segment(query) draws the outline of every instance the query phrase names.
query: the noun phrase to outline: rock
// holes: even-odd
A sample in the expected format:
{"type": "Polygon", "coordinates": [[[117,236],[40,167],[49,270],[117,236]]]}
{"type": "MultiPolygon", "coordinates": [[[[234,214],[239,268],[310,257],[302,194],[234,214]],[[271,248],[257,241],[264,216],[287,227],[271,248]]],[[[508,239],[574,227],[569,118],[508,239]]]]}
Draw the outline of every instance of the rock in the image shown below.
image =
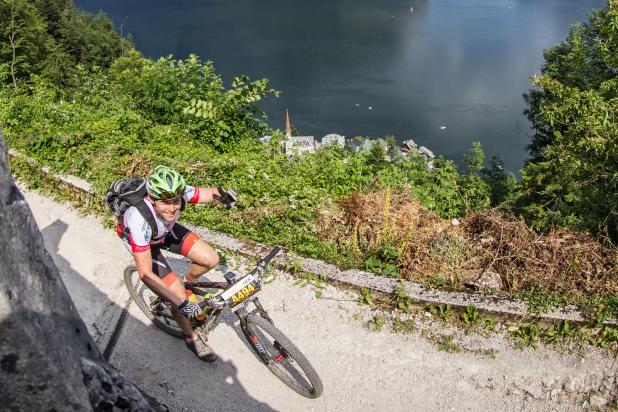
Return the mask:
{"type": "Polygon", "coordinates": [[[73,304],[56,267],[45,249],[42,236],[24,199],[14,182],[8,166],[5,141],[0,130],[0,360],[0,398],[2,402],[0,409],[21,411],[110,410],[126,409],[135,406],[135,410],[165,410],[158,402],[144,396],[104,360],[73,304]],[[113,398],[107,395],[108,389],[114,393],[113,398]],[[105,403],[113,399],[114,404],[105,403]],[[92,403],[100,400],[103,404],[92,403]]]}
{"type": "Polygon", "coordinates": [[[515,387],[511,387],[506,390],[506,395],[509,396],[517,396],[519,397],[523,395],[523,393],[519,388],[515,387]]]}
{"type": "Polygon", "coordinates": [[[603,381],[602,377],[597,374],[592,374],[583,379],[582,386],[582,391],[586,393],[598,391],[601,387],[603,381]]]}
{"type": "Polygon", "coordinates": [[[552,399],[556,399],[560,394],[562,392],[558,389],[554,389],[550,391],[550,396],[552,399]]]}
{"type": "Polygon", "coordinates": [[[458,219],[454,218],[455,219],[452,219],[451,223],[453,226],[457,226],[461,223],[460,222],[458,219]]]}
{"type": "Polygon", "coordinates": [[[617,390],[616,385],[613,377],[608,377],[604,379],[602,383],[602,388],[608,391],[617,390]]]}
{"type": "Polygon", "coordinates": [[[594,408],[599,408],[604,406],[607,405],[609,401],[601,395],[597,393],[590,395],[589,400],[590,406],[594,408]]]}
{"type": "Polygon", "coordinates": [[[464,286],[473,290],[500,290],[503,288],[503,284],[500,275],[497,273],[489,271],[485,271],[478,274],[474,280],[470,281],[464,282],[464,286]]]}
{"type": "Polygon", "coordinates": [[[542,383],[543,387],[550,389],[552,389],[555,385],[556,381],[555,379],[551,377],[547,377],[542,380],[542,383]]]}
{"type": "Polygon", "coordinates": [[[81,358],[81,365],[84,384],[88,392],[88,396],[91,404],[95,409],[104,410],[111,410],[115,407],[135,411],[151,411],[152,409],[150,405],[138,390],[123,376],[109,365],[84,358],[81,358]]]}
{"type": "Polygon", "coordinates": [[[524,393],[537,400],[542,400],[547,398],[547,396],[540,387],[534,386],[535,385],[530,385],[523,388],[524,393]]]}
{"type": "Polygon", "coordinates": [[[482,388],[495,389],[495,384],[494,386],[493,378],[489,377],[488,378],[484,377],[480,377],[477,375],[472,375],[472,380],[475,384],[477,388],[482,388]]]}
{"type": "Polygon", "coordinates": [[[576,391],[576,381],[572,377],[568,377],[566,381],[564,382],[563,387],[564,391],[568,393],[572,393],[576,391]]]}

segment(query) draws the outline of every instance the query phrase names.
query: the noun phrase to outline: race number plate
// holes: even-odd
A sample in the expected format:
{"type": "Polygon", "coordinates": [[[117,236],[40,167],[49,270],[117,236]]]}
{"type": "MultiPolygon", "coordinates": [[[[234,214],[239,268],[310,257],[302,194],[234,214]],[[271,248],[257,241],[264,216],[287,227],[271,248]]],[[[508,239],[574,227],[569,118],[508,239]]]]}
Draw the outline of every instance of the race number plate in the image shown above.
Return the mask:
{"type": "Polygon", "coordinates": [[[258,282],[256,278],[251,275],[247,275],[229,289],[220,295],[226,301],[230,300],[232,304],[239,303],[247,299],[255,293],[258,289],[258,282]]]}

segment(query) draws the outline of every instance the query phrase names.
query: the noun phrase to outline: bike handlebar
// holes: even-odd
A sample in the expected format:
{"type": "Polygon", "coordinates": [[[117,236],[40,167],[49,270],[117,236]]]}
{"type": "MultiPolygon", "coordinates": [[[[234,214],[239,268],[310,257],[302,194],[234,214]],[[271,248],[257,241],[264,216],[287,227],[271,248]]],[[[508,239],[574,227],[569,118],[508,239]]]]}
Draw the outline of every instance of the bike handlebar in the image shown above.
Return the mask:
{"type": "Polygon", "coordinates": [[[203,310],[207,308],[211,308],[222,307],[223,305],[224,304],[219,305],[216,301],[215,298],[208,298],[199,303],[198,306],[203,310]]]}
{"type": "MultiPolygon", "coordinates": [[[[280,246],[275,246],[268,254],[268,255],[261,259],[256,266],[257,267],[249,273],[253,274],[261,267],[265,267],[283,248],[280,246]]],[[[199,303],[200,308],[204,309],[208,307],[214,308],[218,306],[223,306],[223,302],[218,302],[216,297],[212,298],[206,299],[199,303]]]]}
{"type": "Polygon", "coordinates": [[[264,265],[264,266],[269,263],[269,261],[273,259],[282,249],[282,247],[280,246],[276,246],[276,247],[272,249],[270,253],[265,257],[260,260],[259,265],[264,265]]]}

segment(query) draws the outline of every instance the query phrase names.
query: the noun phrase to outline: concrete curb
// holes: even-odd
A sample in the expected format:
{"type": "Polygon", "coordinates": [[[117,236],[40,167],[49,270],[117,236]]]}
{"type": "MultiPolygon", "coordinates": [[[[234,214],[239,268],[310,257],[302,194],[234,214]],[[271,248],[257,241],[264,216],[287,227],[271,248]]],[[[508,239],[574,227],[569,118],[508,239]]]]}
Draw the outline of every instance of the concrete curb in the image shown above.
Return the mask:
{"type": "MultiPolygon", "coordinates": [[[[290,252],[280,253],[273,261],[272,265],[284,271],[292,261],[305,273],[312,273],[321,276],[328,281],[357,289],[366,288],[391,295],[402,281],[410,298],[419,303],[435,305],[450,305],[454,308],[465,309],[469,304],[484,312],[511,317],[528,317],[534,315],[528,312],[528,305],[522,300],[482,294],[444,291],[428,288],[419,283],[381,277],[369,272],[354,269],[350,270],[342,270],[334,265],[315,259],[301,257],[290,252]]],[[[53,174],[45,167],[40,167],[36,161],[9,148],[8,153],[10,157],[15,157],[25,160],[33,167],[40,171],[45,178],[65,187],[70,197],[84,205],[91,206],[101,203],[101,196],[96,194],[89,183],[77,177],[53,174]]],[[[207,241],[221,249],[253,258],[263,257],[269,251],[270,247],[253,241],[240,239],[204,228],[190,227],[207,241]]],[[[559,322],[565,320],[575,323],[582,323],[586,321],[580,310],[574,306],[566,306],[552,311],[535,315],[547,322],[559,322]]],[[[109,342],[111,335],[104,340],[109,342]]]]}
{"type": "MultiPolygon", "coordinates": [[[[355,269],[343,270],[334,265],[319,260],[301,257],[290,252],[282,252],[272,261],[271,265],[280,269],[284,270],[294,263],[299,266],[302,272],[316,274],[331,282],[351,286],[356,289],[365,288],[392,295],[401,282],[404,286],[408,296],[418,303],[438,305],[450,305],[454,308],[464,309],[469,305],[474,305],[479,310],[498,315],[521,317],[531,316],[525,301],[503,297],[473,293],[453,292],[427,288],[419,283],[381,277],[371,273],[355,269]]],[[[222,249],[249,257],[258,258],[266,255],[271,247],[255,242],[236,238],[204,228],[189,226],[208,242],[222,249]]],[[[541,319],[551,322],[567,321],[577,323],[585,322],[584,318],[576,306],[568,306],[556,310],[538,315],[541,319]]]]}

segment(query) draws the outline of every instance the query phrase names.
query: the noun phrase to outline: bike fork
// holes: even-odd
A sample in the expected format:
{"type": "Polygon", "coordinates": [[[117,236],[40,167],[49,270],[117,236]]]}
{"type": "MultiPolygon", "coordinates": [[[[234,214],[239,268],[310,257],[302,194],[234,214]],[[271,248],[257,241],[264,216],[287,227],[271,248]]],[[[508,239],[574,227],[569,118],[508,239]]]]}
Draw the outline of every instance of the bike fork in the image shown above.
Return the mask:
{"type": "Polygon", "coordinates": [[[247,317],[256,312],[270,323],[273,323],[271,319],[257,298],[251,299],[251,300],[257,308],[250,312],[248,312],[246,308],[248,301],[239,309],[235,311],[235,313],[239,319],[241,328],[245,333],[246,336],[258,351],[261,358],[266,364],[277,363],[284,359],[289,358],[289,354],[285,350],[277,341],[273,341],[273,347],[279,352],[275,357],[271,357],[267,351],[264,348],[258,337],[248,325],[247,321],[247,317]]]}

